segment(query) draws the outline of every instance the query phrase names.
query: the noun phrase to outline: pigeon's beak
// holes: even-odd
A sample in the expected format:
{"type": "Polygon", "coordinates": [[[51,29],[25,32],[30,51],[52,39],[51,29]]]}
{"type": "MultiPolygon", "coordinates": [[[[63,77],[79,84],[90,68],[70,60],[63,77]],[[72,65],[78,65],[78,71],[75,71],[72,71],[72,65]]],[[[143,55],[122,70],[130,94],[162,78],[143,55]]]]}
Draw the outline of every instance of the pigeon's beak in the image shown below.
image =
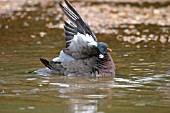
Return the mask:
{"type": "Polygon", "coordinates": [[[112,52],[112,49],[108,48],[107,49],[108,52],[112,52]]]}

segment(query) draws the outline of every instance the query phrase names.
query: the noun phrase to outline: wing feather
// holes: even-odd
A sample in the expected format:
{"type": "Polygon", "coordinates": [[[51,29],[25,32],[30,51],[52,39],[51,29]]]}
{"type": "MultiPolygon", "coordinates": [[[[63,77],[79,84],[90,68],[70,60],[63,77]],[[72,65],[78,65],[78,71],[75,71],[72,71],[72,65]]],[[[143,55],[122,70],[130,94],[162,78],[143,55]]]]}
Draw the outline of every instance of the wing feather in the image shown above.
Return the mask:
{"type": "MultiPolygon", "coordinates": [[[[77,12],[70,3],[66,0],[64,0],[68,8],[64,7],[60,2],[60,6],[64,13],[70,21],[72,23],[69,23],[65,21],[64,30],[65,28],[65,37],[66,41],[72,40],[77,33],[80,33],[86,35],[86,34],[91,35],[94,40],[97,41],[97,39],[93,32],[92,32],[90,28],[83,20],[77,12]],[[71,37],[72,35],[72,39],[71,37]]],[[[69,44],[66,44],[66,47],[69,47],[69,44]]]]}

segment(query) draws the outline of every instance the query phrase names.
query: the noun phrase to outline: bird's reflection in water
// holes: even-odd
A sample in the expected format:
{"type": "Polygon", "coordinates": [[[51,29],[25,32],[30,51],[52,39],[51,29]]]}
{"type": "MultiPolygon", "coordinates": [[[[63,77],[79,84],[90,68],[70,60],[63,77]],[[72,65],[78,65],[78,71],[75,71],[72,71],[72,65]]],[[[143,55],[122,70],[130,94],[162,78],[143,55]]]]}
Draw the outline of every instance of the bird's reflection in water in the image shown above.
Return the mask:
{"type": "Polygon", "coordinates": [[[90,100],[76,99],[70,99],[69,112],[72,113],[96,113],[98,110],[98,104],[97,106],[98,101],[96,100],[90,100]]]}
{"type": "Polygon", "coordinates": [[[52,89],[58,89],[58,90],[60,93],[59,98],[64,98],[68,99],[67,103],[64,104],[68,105],[68,112],[71,113],[93,113],[100,112],[100,113],[103,111],[99,111],[98,107],[100,106],[98,105],[102,105],[105,103],[101,100],[105,100],[113,98],[112,97],[112,91],[111,89],[114,83],[114,78],[90,78],[86,77],[82,79],[82,77],[62,77],[59,79],[51,79],[49,86],[52,89]]]}
{"type": "Polygon", "coordinates": [[[65,104],[69,113],[105,113],[101,110],[106,109],[117,109],[116,106],[122,105],[137,106],[158,105],[165,106],[169,106],[169,97],[170,99],[169,93],[170,89],[169,88],[169,81],[170,76],[168,75],[163,74],[161,75],[157,75],[142,77],[141,76],[129,78],[123,78],[119,77],[113,78],[103,78],[81,77],[68,77],[60,76],[56,77],[52,76],[49,81],[49,89],[51,90],[55,90],[60,93],[55,97],[59,98],[66,99],[65,104]],[[163,100],[158,100],[159,96],[163,100]],[[141,101],[137,100],[139,99],[143,100],[141,101]],[[152,93],[154,96],[151,97],[152,93]],[[154,100],[157,99],[157,101],[154,100]]]}

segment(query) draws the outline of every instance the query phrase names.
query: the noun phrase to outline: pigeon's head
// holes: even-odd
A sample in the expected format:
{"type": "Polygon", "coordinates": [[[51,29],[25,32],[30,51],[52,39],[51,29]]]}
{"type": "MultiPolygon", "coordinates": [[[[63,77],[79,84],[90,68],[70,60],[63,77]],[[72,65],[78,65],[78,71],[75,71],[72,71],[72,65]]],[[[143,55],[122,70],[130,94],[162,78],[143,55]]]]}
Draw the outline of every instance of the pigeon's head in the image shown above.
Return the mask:
{"type": "Polygon", "coordinates": [[[110,48],[109,49],[107,44],[102,42],[98,42],[97,46],[99,53],[99,58],[104,58],[104,55],[108,54],[107,53],[107,52],[111,52],[112,51],[110,48]]]}

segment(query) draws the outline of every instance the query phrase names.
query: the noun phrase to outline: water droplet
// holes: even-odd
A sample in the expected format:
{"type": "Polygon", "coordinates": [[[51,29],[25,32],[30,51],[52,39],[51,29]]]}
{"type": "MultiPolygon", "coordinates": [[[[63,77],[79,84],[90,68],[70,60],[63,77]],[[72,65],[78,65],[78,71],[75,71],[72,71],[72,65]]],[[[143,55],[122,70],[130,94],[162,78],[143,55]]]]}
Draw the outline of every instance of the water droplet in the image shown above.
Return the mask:
{"type": "Polygon", "coordinates": [[[149,47],[147,46],[149,45],[144,45],[145,48],[149,47]]]}
{"type": "Polygon", "coordinates": [[[160,37],[160,42],[162,43],[166,43],[167,39],[162,35],[160,37]]]}
{"type": "MultiPolygon", "coordinates": [[[[1,94],[2,94],[6,93],[3,89],[0,93],[1,94]]],[[[1,83],[2,83],[2,82],[1,81],[1,83]]],[[[6,82],[5,81],[5,83],[6,83],[6,82]]]]}
{"type": "Polygon", "coordinates": [[[33,38],[37,37],[34,35],[29,36],[32,38],[33,38]]]}
{"type": "Polygon", "coordinates": [[[135,26],[133,25],[129,25],[130,30],[131,29],[135,28],[135,26]]]}
{"type": "Polygon", "coordinates": [[[127,54],[123,54],[123,56],[128,57],[126,56],[130,56],[127,54]]]}
{"type": "Polygon", "coordinates": [[[37,80],[37,78],[27,78],[26,80],[30,81],[37,80]]]}
{"type": "Polygon", "coordinates": [[[45,19],[45,21],[49,21],[50,20],[47,16],[45,19]]]}
{"type": "Polygon", "coordinates": [[[35,21],[39,21],[41,19],[39,17],[35,17],[35,21]]]}
{"type": "Polygon", "coordinates": [[[40,33],[40,37],[43,37],[47,34],[44,32],[40,32],[39,35],[40,33]]]}
{"type": "Polygon", "coordinates": [[[129,29],[125,29],[124,32],[124,33],[128,34],[132,34],[131,33],[129,29]]]}
{"type": "Polygon", "coordinates": [[[140,34],[139,30],[137,33],[136,31],[136,35],[140,35],[140,34]]]}
{"type": "Polygon", "coordinates": [[[49,83],[49,80],[43,80],[42,83],[49,83]]]}
{"type": "Polygon", "coordinates": [[[42,44],[42,42],[40,41],[35,42],[38,44],[42,44]]]}
{"type": "Polygon", "coordinates": [[[50,85],[57,85],[61,87],[70,87],[70,85],[69,84],[61,83],[50,83],[50,85]]]}
{"type": "Polygon", "coordinates": [[[170,43],[170,35],[168,38],[168,42],[170,43]]]}
{"type": "Polygon", "coordinates": [[[27,19],[30,20],[33,18],[30,16],[28,16],[27,19]]]}
{"type": "Polygon", "coordinates": [[[141,71],[143,69],[137,68],[132,69],[135,71],[141,71]]]}
{"type": "Polygon", "coordinates": [[[7,25],[6,24],[5,29],[8,29],[10,27],[7,25]]]}
{"type": "Polygon", "coordinates": [[[136,103],[135,106],[142,106],[140,107],[145,106],[147,105],[144,103],[136,103]]]}
{"type": "Polygon", "coordinates": [[[33,106],[28,106],[27,109],[32,110],[36,108],[33,106]]]}
{"type": "Polygon", "coordinates": [[[19,107],[19,110],[25,110],[25,108],[23,107],[19,107]]]}
{"type": "Polygon", "coordinates": [[[138,48],[141,48],[141,46],[139,45],[135,46],[138,48]]]}
{"type": "Polygon", "coordinates": [[[139,59],[139,61],[144,61],[144,59],[139,59]]]}
{"type": "Polygon", "coordinates": [[[26,20],[23,24],[23,26],[28,27],[29,25],[29,24],[26,20]]]}
{"type": "Polygon", "coordinates": [[[131,46],[129,45],[125,45],[126,48],[131,46]]]}
{"type": "MultiPolygon", "coordinates": [[[[4,68],[0,68],[0,70],[4,70],[4,68]]],[[[3,80],[0,80],[1,83],[3,80]]]]}

